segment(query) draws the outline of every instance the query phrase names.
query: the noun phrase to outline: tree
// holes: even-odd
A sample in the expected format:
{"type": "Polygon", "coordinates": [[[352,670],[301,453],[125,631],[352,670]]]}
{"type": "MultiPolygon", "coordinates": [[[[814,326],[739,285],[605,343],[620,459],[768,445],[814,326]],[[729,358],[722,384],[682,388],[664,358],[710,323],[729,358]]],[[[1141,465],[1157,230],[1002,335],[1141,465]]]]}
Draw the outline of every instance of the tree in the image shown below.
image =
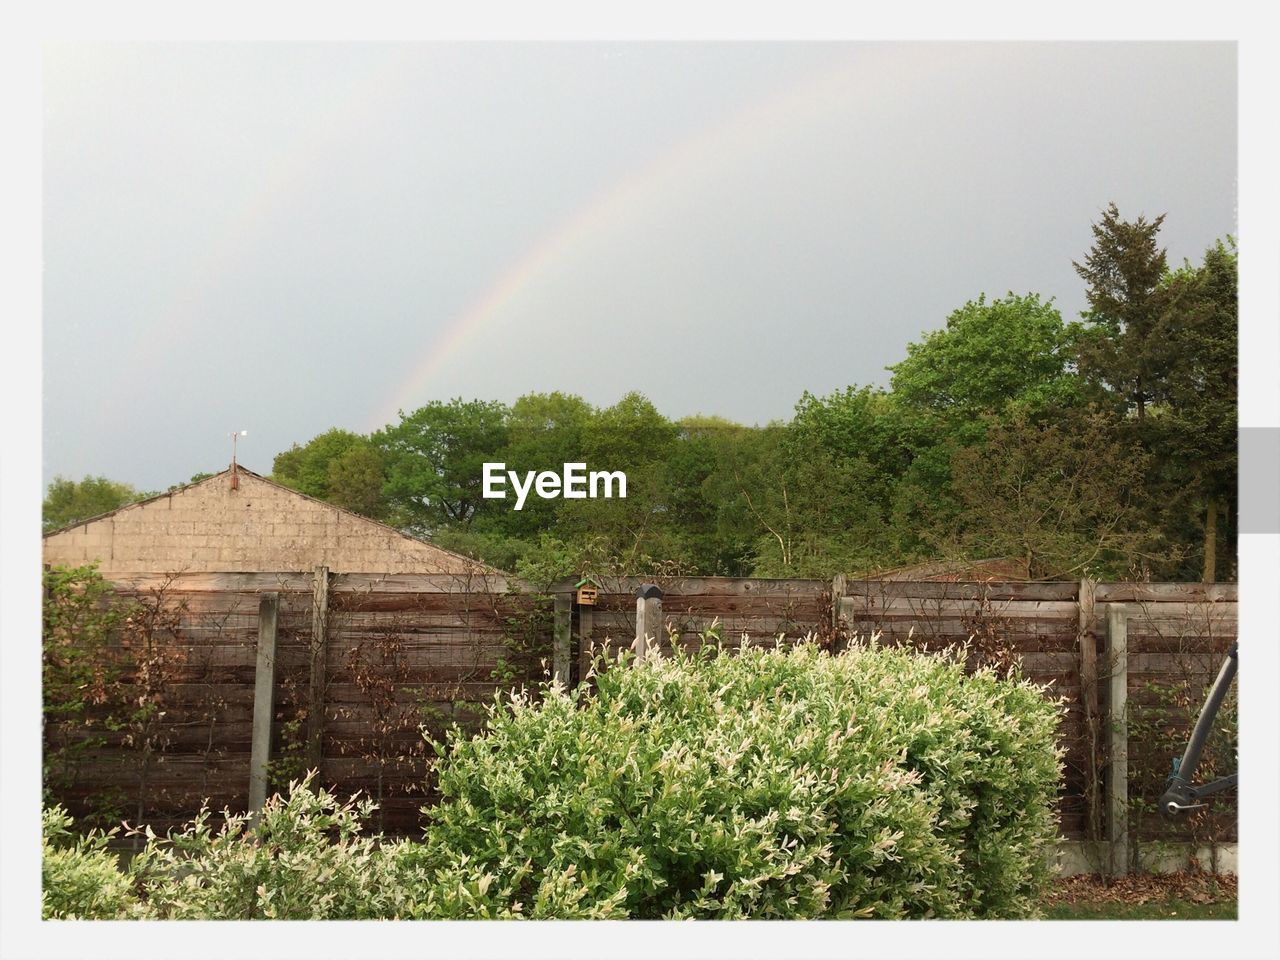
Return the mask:
{"type": "Polygon", "coordinates": [[[660,413],[649,400],[637,392],[627,393],[614,405],[596,411],[584,426],[582,442],[583,458],[590,470],[623,471],[628,479],[626,499],[583,499],[558,501],[558,522],[567,540],[593,544],[595,552],[611,558],[619,569],[650,569],[656,561],[670,560],[677,543],[669,518],[670,492],[666,484],[666,466],[679,444],[679,427],[660,413]]]}
{"type": "Polygon", "coordinates": [[[371,443],[365,442],[351,447],[342,454],[329,462],[327,472],[328,502],[347,510],[374,519],[381,519],[385,513],[385,504],[383,499],[384,467],[382,455],[371,443]]]}
{"type": "MultiPolygon", "coordinates": [[[[558,472],[563,463],[585,461],[584,434],[595,412],[590,404],[576,395],[554,392],[547,394],[534,393],[517,398],[508,415],[508,442],[504,451],[493,459],[506,463],[508,469],[520,472],[550,470],[558,472]]],[[[485,515],[479,524],[487,531],[532,544],[537,542],[541,533],[554,530],[559,522],[564,501],[529,497],[521,511],[507,509],[485,515]]]]}
{"type": "Polygon", "coordinates": [[[953,420],[973,421],[986,413],[1002,413],[1012,405],[1035,415],[1079,403],[1079,383],[1071,370],[1068,331],[1051,299],[1043,302],[1038,294],[1009,295],[988,303],[983,295],[959,308],[947,318],[945,329],[928,333],[923,341],[909,344],[907,358],[891,367],[893,399],[909,408],[941,414],[953,420]]]}
{"type": "Polygon", "coordinates": [[[751,568],[744,562],[755,536],[744,537],[730,533],[719,521],[725,503],[717,490],[717,476],[723,462],[753,429],[720,417],[697,415],[679,420],[677,441],[665,463],[661,478],[666,506],[664,521],[669,530],[674,553],[692,572],[707,575],[746,576],[751,568]]]}
{"type": "Polygon", "coordinates": [[[121,724],[112,712],[121,705],[114,695],[120,669],[109,655],[113,634],[126,615],[112,603],[114,591],[93,565],[78,568],[54,567],[44,573],[42,686],[44,751],[43,785],[47,801],[64,801],[64,792],[76,784],[82,763],[105,741],[105,733],[121,724]]]}
{"type": "Polygon", "coordinates": [[[884,538],[883,511],[869,493],[874,487],[874,471],[866,459],[853,450],[838,458],[821,446],[805,448],[797,440],[791,425],[775,424],[745,431],[732,446],[725,447],[712,490],[720,508],[718,524],[722,538],[747,541],[751,576],[828,577],[837,572],[856,572],[879,565],[884,538]]]}
{"type": "Polygon", "coordinates": [[[271,479],[314,498],[328,500],[330,491],[330,465],[353,449],[362,446],[371,446],[369,439],[353,432],[336,427],[315,436],[304,445],[296,444],[274,457],[271,479]]]}
{"type": "Polygon", "coordinates": [[[1079,272],[1089,283],[1090,308],[1074,331],[1079,368],[1098,396],[1110,398],[1118,409],[1133,416],[1132,432],[1153,456],[1148,480],[1151,512],[1173,540],[1186,544],[1198,539],[1203,547],[1184,551],[1187,561],[1200,557],[1199,570],[1180,565],[1163,569],[1164,576],[1216,579],[1219,526],[1225,508],[1230,520],[1236,478],[1237,328],[1235,243],[1219,243],[1209,249],[1201,266],[1168,271],[1165,251],[1157,246],[1157,234],[1163,220],[1122,222],[1113,203],[1094,230],[1094,245],[1079,272]]]}
{"type": "Polygon", "coordinates": [[[876,473],[885,489],[881,492],[887,500],[890,483],[904,473],[913,458],[907,440],[903,405],[900,397],[877,388],[850,386],[821,399],[806,391],[798,402],[789,430],[791,444],[795,450],[822,449],[838,460],[856,457],[866,460],[876,473]]]}
{"type": "Polygon", "coordinates": [[[1238,410],[1238,308],[1237,253],[1233,238],[1209,247],[1199,267],[1187,263],[1162,279],[1164,306],[1157,332],[1167,345],[1168,361],[1161,379],[1153,388],[1156,404],[1148,421],[1148,439],[1160,462],[1164,490],[1200,520],[1202,541],[1200,578],[1205,582],[1216,581],[1219,521],[1223,513],[1229,521],[1234,515],[1238,469],[1237,444],[1238,410]]]}
{"type": "Polygon", "coordinates": [[[55,477],[48,487],[42,510],[44,532],[50,532],[110,512],[128,504],[149,497],[150,493],[140,492],[129,484],[112,481],[102,476],[87,476],[79,483],[59,475],[55,477]]]}
{"type": "Polygon", "coordinates": [[[303,446],[295,445],[276,456],[273,463],[272,479],[302,493],[371,518],[380,519],[387,512],[383,497],[384,465],[382,456],[369,438],[340,428],[333,428],[318,435],[303,446]]]}
{"type": "Polygon", "coordinates": [[[939,551],[972,559],[1009,556],[1024,559],[1032,579],[1075,579],[1086,576],[1102,579],[1132,579],[1145,563],[1168,558],[1168,550],[1143,506],[1144,481],[1151,457],[1137,443],[1127,438],[1112,417],[1095,411],[1069,422],[1037,424],[1022,415],[1009,422],[989,422],[985,443],[956,451],[953,457],[953,488],[962,510],[938,539],[939,551]]]}
{"type": "Polygon", "coordinates": [[[1157,333],[1163,307],[1160,286],[1167,269],[1166,252],[1157,245],[1157,234],[1165,218],[1163,214],[1148,222],[1142,216],[1131,222],[1121,220],[1116,204],[1111,203],[1099,222],[1092,225],[1094,241],[1083,263],[1072,261],[1077,272],[1089,285],[1086,293],[1090,309],[1081,315],[1085,324],[1072,324],[1074,351],[1083,378],[1095,388],[1113,396],[1125,410],[1132,410],[1141,423],[1168,355],[1168,346],[1157,333]]]}
{"type": "Polygon", "coordinates": [[[493,512],[502,501],[485,501],[482,496],[483,463],[501,461],[508,443],[507,407],[503,403],[458,398],[447,403],[434,401],[407,415],[402,413],[400,423],[377,431],[371,439],[385,461],[387,481],[384,490],[392,522],[425,536],[445,527],[470,525],[480,511],[493,512]]]}

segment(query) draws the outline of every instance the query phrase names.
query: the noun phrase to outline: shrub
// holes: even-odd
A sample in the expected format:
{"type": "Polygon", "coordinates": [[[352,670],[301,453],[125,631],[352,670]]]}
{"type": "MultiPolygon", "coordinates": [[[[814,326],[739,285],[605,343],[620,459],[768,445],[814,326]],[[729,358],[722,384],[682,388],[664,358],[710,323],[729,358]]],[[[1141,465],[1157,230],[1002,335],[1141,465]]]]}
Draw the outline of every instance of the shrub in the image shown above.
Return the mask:
{"type": "Polygon", "coordinates": [[[138,905],[127,877],[118,869],[116,856],[106,848],[113,832],[91,831],[87,836],[77,836],[73,830],[74,821],[60,805],[42,810],[42,918],[47,919],[122,919],[138,915],[138,905]]]}
{"type": "Polygon", "coordinates": [[[1031,684],[982,672],[968,677],[957,659],[866,647],[830,657],[809,643],[787,652],[747,648],[738,656],[718,656],[715,649],[600,672],[595,693],[550,691],[539,703],[527,695],[491,707],[485,735],[467,740],[457,729],[437,748],[440,804],[425,811],[430,821],[412,881],[418,907],[498,915],[665,918],[806,917],[1010,917],[1031,915],[1048,874],[1048,847],[1056,838],[1054,803],[1061,768],[1054,738],[1060,709],[1031,684]]]}
{"type": "Polygon", "coordinates": [[[383,848],[377,837],[361,836],[362,823],[375,809],[370,800],[341,803],[325,790],[311,790],[310,778],[290,784],[288,796],[270,796],[255,827],[245,815],[227,813],[222,827],[214,833],[205,808],[184,830],[159,839],[146,827],[147,845],[130,864],[146,902],[147,916],[164,919],[352,919],[392,917],[400,911],[400,886],[388,874],[396,846],[383,848]]]}
{"type": "MultiPolygon", "coordinates": [[[[127,613],[113,606],[114,590],[92,565],[74,568],[54,567],[43,573],[44,601],[42,605],[43,783],[46,803],[56,802],[76,783],[82,762],[104,743],[104,732],[119,726],[119,668],[109,653],[112,637],[127,613]]],[[[118,820],[115,810],[103,810],[99,822],[118,820]]]]}
{"type": "Polygon", "coordinates": [[[145,828],[146,845],[123,874],[106,848],[109,833],[73,838],[70,819],[58,807],[45,813],[44,915],[50,917],[253,919],[470,918],[1003,917],[1032,915],[1048,873],[1047,847],[1057,837],[1053,803],[1060,770],[1054,739],[1059,709],[1034,686],[985,671],[966,677],[960,660],[865,647],[831,657],[810,644],[788,651],[745,650],[738,656],[718,656],[718,649],[601,672],[596,693],[549,690],[539,703],[526,694],[491,706],[486,736],[468,739],[455,730],[440,751],[438,785],[442,796],[421,843],[393,842],[361,832],[375,806],[368,800],[341,802],[306,779],[268,800],[256,825],[230,812],[215,832],[206,808],[185,829],[161,839],[145,828]]]}

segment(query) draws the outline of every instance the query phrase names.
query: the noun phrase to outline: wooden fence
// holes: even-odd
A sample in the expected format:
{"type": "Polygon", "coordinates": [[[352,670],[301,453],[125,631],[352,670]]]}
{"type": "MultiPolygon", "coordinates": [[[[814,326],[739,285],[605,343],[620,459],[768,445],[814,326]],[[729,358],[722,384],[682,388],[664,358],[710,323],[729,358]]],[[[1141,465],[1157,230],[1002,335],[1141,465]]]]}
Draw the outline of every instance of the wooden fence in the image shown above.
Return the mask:
{"type": "MultiPolygon", "coordinates": [[[[1207,811],[1173,823],[1159,816],[1154,804],[1198,712],[1206,690],[1237,634],[1237,593],[1235,584],[1104,584],[1091,581],[1055,583],[840,582],[837,577],[837,619],[843,634],[880,635],[881,642],[903,644],[926,651],[969,642],[975,658],[1000,664],[1015,656],[1027,676],[1066,702],[1059,743],[1066,753],[1059,805],[1063,836],[1098,843],[1096,858],[1117,873],[1135,866],[1138,842],[1189,842],[1202,846],[1235,840],[1236,809],[1231,794],[1218,798],[1207,811]]],[[[1211,761],[1234,769],[1234,757],[1218,756],[1211,761]]],[[[1197,777],[1207,780],[1208,766],[1197,777]]]]}
{"type": "Polygon", "coordinates": [[[576,604],[573,581],[557,583],[544,594],[501,576],[331,574],[322,568],[307,573],[144,575],[115,581],[119,597],[166,613],[165,716],[154,757],[142,771],[135,751],[118,734],[82,766],[66,799],[83,806],[112,791],[129,799],[124,808],[159,826],[190,816],[206,798],[214,808],[245,809],[255,775],[261,790],[278,787],[310,767],[342,794],[361,789],[380,798],[387,830],[413,832],[420,807],[430,800],[426,744],[420,726],[438,740],[453,723],[474,731],[498,692],[556,677],[569,684],[582,682],[592,656],[608,642],[628,647],[639,632],[658,648],[695,647],[714,631],[726,646],[812,637],[832,651],[868,639],[930,651],[968,642],[973,661],[1003,665],[1018,659],[1026,675],[1066,702],[1061,738],[1066,768],[1059,802],[1064,837],[1107,842],[1117,870],[1130,860],[1134,840],[1234,840],[1235,813],[1231,796],[1216,799],[1209,814],[1172,826],[1154,814],[1153,801],[1218,664],[1237,633],[1235,585],[865,581],[668,578],[638,601],[638,578],[604,578],[594,605],[576,604]]]}

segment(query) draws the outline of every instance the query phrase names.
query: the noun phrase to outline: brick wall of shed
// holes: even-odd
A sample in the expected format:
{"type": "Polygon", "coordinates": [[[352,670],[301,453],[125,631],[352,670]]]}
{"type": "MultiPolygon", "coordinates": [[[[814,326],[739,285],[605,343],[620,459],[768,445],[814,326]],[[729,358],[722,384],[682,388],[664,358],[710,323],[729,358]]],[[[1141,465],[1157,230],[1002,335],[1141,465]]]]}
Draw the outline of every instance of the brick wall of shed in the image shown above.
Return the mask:
{"type": "Polygon", "coordinates": [[[311,499],[242,471],[233,491],[228,474],[220,474],[202,482],[44,538],[44,562],[77,565],[97,560],[105,576],[141,571],[208,572],[307,570],[322,564],[337,572],[426,573],[465,573],[469,561],[402,535],[390,528],[311,499]]]}

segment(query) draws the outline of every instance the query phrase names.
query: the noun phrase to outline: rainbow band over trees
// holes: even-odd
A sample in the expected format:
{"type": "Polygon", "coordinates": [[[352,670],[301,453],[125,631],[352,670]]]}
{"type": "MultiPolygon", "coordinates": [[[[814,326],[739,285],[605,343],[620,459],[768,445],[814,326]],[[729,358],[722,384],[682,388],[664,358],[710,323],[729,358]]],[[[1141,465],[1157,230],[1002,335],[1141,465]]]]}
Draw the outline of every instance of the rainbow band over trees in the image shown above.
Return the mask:
{"type": "MultiPolygon", "coordinates": [[[[545,233],[525,254],[509,266],[468,308],[454,318],[395,387],[386,403],[376,410],[366,426],[370,432],[397,421],[399,412],[414,409],[426,400],[431,378],[495,317],[556,266],[587,256],[593,248],[589,241],[633,221],[661,192],[692,192],[701,181],[717,176],[720,158],[748,151],[787,146],[789,133],[829,112],[834,105],[858,97],[863,110],[901,109],[902,90],[893,90],[896,100],[890,100],[873,81],[884,47],[874,46],[859,51],[856,60],[842,60],[733,113],[725,119],[676,144],[596,196],[574,214],[545,233]]],[[[920,58],[918,83],[912,94],[926,95],[930,75],[943,69],[934,57],[920,58]]]]}

